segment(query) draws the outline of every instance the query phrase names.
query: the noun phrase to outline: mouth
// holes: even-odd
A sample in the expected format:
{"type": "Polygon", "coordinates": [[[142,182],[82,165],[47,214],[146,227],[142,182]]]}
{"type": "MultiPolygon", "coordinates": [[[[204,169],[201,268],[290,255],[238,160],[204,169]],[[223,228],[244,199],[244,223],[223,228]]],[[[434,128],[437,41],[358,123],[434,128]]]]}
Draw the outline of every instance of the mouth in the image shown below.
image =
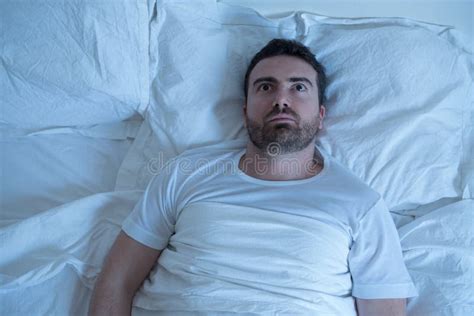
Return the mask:
{"type": "Polygon", "coordinates": [[[295,120],[293,118],[289,117],[274,117],[276,118],[272,118],[269,122],[294,122],[295,120]]]}

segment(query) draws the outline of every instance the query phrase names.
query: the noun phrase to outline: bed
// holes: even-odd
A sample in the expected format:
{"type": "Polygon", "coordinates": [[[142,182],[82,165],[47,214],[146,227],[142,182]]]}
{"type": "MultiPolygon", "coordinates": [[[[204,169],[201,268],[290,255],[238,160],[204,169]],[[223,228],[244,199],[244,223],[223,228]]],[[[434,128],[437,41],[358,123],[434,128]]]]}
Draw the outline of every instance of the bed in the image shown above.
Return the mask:
{"type": "Polygon", "coordinates": [[[163,168],[168,160],[189,149],[221,142],[246,139],[241,106],[244,101],[242,86],[246,66],[255,52],[273,37],[294,38],[310,47],[325,67],[328,75],[327,114],[318,142],[321,147],[384,197],[399,232],[405,262],[420,295],[408,300],[408,315],[474,315],[474,196],[474,134],[472,41],[453,27],[400,17],[367,17],[337,18],[301,11],[265,16],[251,8],[210,0],[185,1],[175,0],[100,1],[78,0],[66,2],[25,0],[20,2],[5,1],[0,4],[3,48],[0,56],[1,110],[0,279],[0,315],[85,315],[95,279],[124,219],[138,202],[149,180],[163,168]]]}

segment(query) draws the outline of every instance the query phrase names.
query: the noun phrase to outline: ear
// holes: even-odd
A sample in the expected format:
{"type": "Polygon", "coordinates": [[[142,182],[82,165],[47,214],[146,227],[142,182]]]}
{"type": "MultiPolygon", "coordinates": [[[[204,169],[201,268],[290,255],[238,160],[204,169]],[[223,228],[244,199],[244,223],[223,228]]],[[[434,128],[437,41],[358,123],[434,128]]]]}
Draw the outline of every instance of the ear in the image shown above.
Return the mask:
{"type": "Polygon", "coordinates": [[[319,129],[322,129],[323,127],[323,121],[326,113],[326,109],[324,105],[320,105],[319,112],[320,123],[319,124],[319,129]]]}

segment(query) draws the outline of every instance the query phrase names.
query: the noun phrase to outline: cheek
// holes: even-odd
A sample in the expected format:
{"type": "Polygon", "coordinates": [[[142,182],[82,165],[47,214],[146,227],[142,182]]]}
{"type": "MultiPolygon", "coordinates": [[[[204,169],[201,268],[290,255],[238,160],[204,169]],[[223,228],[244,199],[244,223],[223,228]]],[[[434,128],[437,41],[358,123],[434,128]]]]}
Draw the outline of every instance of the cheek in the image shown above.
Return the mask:
{"type": "Polygon", "coordinates": [[[296,101],[294,102],[305,103],[313,103],[313,100],[315,100],[315,96],[310,93],[294,93],[292,96],[292,100],[296,101]]]}
{"type": "Polygon", "coordinates": [[[266,114],[271,107],[271,103],[268,103],[268,98],[262,97],[255,97],[248,101],[247,106],[247,116],[250,118],[255,119],[259,119],[262,115],[266,114]]]}
{"type": "Polygon", "coordinates": [[[247,117],[253,120],[257,120],[258,121],[262,115],[262,112],[260,108],[250,105],[249,105],[247,109],[247,117]]]}
{"type": "Polygon", "coordinates": [[[300,105],[300,108],[311,111],[315,111],[319,113],[319,105],[318,98],[312,95],[306,94],[305,95],[301,95],[297,96],[294,97],[294,102],[300,105]]]}

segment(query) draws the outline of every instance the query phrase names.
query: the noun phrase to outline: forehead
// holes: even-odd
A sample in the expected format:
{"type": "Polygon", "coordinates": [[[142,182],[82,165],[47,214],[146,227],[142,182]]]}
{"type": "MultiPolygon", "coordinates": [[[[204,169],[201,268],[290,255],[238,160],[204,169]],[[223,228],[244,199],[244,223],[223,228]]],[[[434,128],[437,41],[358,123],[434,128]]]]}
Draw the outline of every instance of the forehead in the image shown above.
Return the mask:
{"type": "Polygon", "coordinates": [[[302,59],[294,56],[280,55],[282,56],[276,56],[263,59],[256,64],[249,77],[250,84],[256,79],[262,77],[274,77],[279,80],[284,80],[291,77],[306,77],[314,83],[317,75],[315,69],[308,63],[302,59]]]}

